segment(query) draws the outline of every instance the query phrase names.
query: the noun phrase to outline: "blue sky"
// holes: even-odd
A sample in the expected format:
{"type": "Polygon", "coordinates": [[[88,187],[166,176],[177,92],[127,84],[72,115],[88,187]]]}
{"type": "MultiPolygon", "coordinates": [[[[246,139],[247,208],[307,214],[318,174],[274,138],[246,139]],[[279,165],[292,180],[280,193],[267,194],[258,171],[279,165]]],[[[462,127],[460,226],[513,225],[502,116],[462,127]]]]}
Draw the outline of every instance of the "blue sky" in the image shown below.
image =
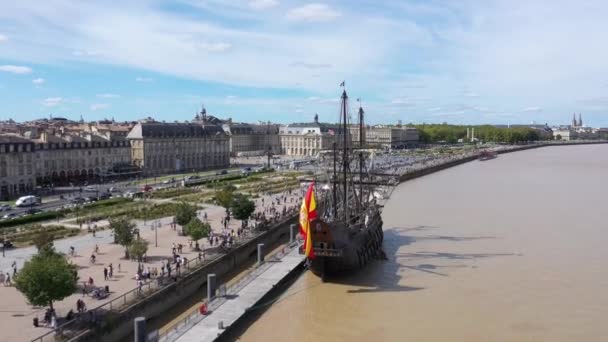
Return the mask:
{"type": "Polygon", "coordinates": [[[18,1],[0,0],[0,119],[27,120],[52,115],[70,118],[136,120],[150,115],[166,121],[191,119],[203,102],[210,113],[240,121],[309,122],[317,111],[323,121],[336,121],[338,114],[339,83],[345,79],[351,100],[361,96],[370,123],[384,122],[522,123],[568,124],[573,112],[580,112],[588,125],[608,127],[608,47],[606,43],[608,1],[520,0],[424,0],[342,0],[316,1],[265,0],[134,0],[124,4],[114,1],[22,0],[18,1]]]}

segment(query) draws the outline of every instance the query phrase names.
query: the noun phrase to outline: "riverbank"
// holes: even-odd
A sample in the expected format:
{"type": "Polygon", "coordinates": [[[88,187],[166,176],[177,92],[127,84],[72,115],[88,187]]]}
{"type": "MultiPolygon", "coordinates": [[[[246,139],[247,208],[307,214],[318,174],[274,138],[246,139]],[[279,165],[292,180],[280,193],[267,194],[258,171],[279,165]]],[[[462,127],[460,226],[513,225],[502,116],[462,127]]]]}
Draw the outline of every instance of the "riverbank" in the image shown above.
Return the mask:
{"type": "Polygon", "coordinates": [[[608,145],[590,145],[531,150],[503,155],[489,162],[465,164],[399,185],[384,210],[386,261],[374,261],[365,270],[328,283],[323,283],[308,271],[238,338],[242,341],[300,341],[304,340],[365,341],[369,340],[394,341],[413,340],[502,341],[545,340],[549,341],[602,340],[608,333],[602,318],[608,314],[608,297],[603,289],[608,285],[605,269],[608,252],[603,246],[607,243],[601,199],[608,187],[602,180],[608,164],[608,145]],[[570,180],[577,185],[564,189],[564,180],[570,180]]]}

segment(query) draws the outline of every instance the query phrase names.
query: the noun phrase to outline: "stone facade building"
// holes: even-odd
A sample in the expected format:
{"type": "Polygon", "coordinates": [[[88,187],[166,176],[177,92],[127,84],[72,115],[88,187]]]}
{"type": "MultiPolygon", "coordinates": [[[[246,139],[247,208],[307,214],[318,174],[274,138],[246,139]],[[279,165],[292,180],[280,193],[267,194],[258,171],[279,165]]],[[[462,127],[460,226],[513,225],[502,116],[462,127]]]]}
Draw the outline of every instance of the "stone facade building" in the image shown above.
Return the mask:
{"type": "MultiPolygon", "coordinates": [[[[419,139],[418,129],[411,127],[372,126],[364,126],[365,145],[371,147],[402,148],[417,143],[419,139]]],[[[349,127],[349,128],[354,145],[358,145],[360,136],[358,124],[349,127]]]]}
{"type": "Polygon", "coordinates": [[[229,139],[220,126],[208,123],[163,123],[151,121],[137,123],[127,136],[131,146],[131,162],[146,175],[154,175],[166,173],[222,168],[228,167],[230,162],[229,157],[229,139]]]}
{"type": "Polygon", "coordinates": [[[2,134],[0,137],[0,199],[5,200],[27,194],[33,191],[36,185],[34,169],[34,145],[32,141],[15,135],[7,134],[2,134]]]}
{"type": "Polygon", "coordinates": [[[281,153],[290,156],[315,156],[320,151],[332,148],[336,136],[337,128],[333,126],[318,122],[318,115],[316,115],[313,123],[301,123],[291,124],[280,127],[279,134],[281,153]]]}
{"type": "Polygon", "coordinates": [[[124,136],[107,133],[103,135],[87,133],[81,133],[81,135],[60,133],[52,134],[45,131],[36,138],[30,139],[35,145],[35,163],[36,177],[38,185],[47,184],[63,184],[87,179],[108,177],[117,169],[131,164],[131,155],[129,143],[124,136]]]}

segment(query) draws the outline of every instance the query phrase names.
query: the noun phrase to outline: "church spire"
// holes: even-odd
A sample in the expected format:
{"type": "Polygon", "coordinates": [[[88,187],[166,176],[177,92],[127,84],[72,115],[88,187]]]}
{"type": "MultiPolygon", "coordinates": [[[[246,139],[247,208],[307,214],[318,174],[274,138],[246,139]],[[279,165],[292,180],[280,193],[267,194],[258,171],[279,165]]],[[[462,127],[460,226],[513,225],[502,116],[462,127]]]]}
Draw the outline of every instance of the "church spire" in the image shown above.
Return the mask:
{"type": "Polygon", "coordinates": [[[578,126],[577,125],[576,113],[573,113],[572,126],[574,127],[578,126]]]}
{"type": "Polygon", "coordinates": [[[580,112],[579,114],[578,125],[579,127],[583,127],[583,125],[582,116],[580,112]]]}

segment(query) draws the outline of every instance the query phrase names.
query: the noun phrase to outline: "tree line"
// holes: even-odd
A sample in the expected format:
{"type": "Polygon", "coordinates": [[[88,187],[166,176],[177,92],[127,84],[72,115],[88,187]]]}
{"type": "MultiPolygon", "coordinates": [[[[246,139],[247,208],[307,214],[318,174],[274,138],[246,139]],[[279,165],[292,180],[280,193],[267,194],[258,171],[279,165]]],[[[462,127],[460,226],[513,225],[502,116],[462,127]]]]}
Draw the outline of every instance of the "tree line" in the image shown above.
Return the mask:
{"type": "Polygon", "coordinates": [[[467,128],[474,128],[475,132],[475,137],[481,141],[514,144],[531,141],[535,141],[552,138],[549,136],[545,138],[535,129],[527,127],[519,127],[501,128],[489,125],[471,126],[467,126],[443,124],[422,124],[420,125],[412,125],[419,130],[420,141],[424,143],[436,143],[441,142],[452,143],[456,143],[461,139],[467,143],[467,128]]]}

